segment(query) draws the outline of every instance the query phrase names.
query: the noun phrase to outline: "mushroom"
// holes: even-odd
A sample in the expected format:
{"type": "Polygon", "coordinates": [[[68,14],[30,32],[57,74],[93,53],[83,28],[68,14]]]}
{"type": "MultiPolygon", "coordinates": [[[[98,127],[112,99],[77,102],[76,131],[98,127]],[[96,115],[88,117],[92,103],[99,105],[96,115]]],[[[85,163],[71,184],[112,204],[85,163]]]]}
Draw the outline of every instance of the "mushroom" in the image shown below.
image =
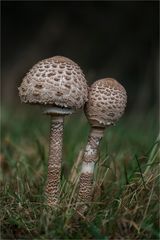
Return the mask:
{"type": "Polygon", "coordinates": [[[84,154],[80,176],[79,185],[78,199],[77,206],[77,211],[80,215],[86,212],[87,208],[86,203],[90,202],[92,198],[93,184],[93,178],[94,168],[95,164],[98,159],[98,148],[100,141],[104,135],[104,131],[106,127],[116,123],[123,113],[126,106],[127,98],[126,92],[123,86],[115,80],[111,78],[105,78],[97,81],[93,83],[89,90],[88,101],[85,106],[85,113],[88,120],[91,126],[91,128],[84,154]]]}
{"type": "Polygon", "coordinates": [[[19,88],[19,93],[21,101],[25,103],[36,104],[40,104],[43,108],[43,112],[51,116],[50,144],[49,148],[48,171],[48,178],[45,190],[45,194],[47,198],[47,202],[49,206],[53,206],[57,204],[59,199],[59,188],[61,172],[62,150],[64,116],[71,114],[77,109],[83,108],[84,105],[87,100],[88,89],[85,77],[80,67],[76,63],[69,59],[65,57],[60,56],[56,56],[41,61],[34,65],[24,78],[19,88]]]}

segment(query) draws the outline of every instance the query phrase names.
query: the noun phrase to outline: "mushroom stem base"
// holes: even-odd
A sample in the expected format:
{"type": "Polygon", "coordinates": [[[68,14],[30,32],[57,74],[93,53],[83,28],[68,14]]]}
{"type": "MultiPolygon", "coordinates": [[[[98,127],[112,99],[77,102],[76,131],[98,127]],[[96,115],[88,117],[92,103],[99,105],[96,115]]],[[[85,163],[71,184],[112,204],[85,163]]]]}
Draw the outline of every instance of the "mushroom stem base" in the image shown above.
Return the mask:
{"type": "Polygon", "coordinates": [[[99,156],[98,151],[99,144],[102,137],[104,133],[104,128],[97,128],[93,127],[91,130],[91,131],[88,138],[88,142],[85,149],[82,165],[79,183],[79,188],[77,204],[77,209],[76,207],[77,212],[81,215],[85,213],[88,207],[87,206],[91,201],[92,200],[93,188],[93,182],[94,168],[95,164],[98,159],[99,156]]]}

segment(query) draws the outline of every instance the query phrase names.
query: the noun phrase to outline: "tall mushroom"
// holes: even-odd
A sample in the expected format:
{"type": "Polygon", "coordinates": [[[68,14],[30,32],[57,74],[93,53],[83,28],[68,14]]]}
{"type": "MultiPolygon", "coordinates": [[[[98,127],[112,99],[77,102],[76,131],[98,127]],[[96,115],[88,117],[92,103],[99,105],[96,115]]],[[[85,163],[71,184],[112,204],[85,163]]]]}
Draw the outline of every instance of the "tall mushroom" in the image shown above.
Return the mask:
{"type": "Polygon", "coordinates": [[[51,117],[50,144],[49,149],[48,172],[48,178],[45,191],[47,198],[48,205],[53,206],[57,204],[59,197],[59,188],[61,171],[62,149],[63,134],[64,116],[73,113],[77,109],[82,108],[87,100],[88,89],[85,77],[80,67],[76,63],[69,59],[65,57],[60,56],[56,56],[41,61],[34,65],[24,78],[19,89],[19,94],[22,102],[27,103],[35,104],[39,104],[44,107],[44,113],[50,115],[51,117]]]}
{"type": "Polygon", "coordinates": [[[91,128],[84,154],[80,176],[79,189],[77,206],[77,210],[80,214],[84,214],[87,209],[86,203],[90,202],[92,198],[94,165],[98,158],[98,148],[100,141],[103,136],[105,128],[110,125],[115,124],[122,115],[126,106],[127,98],[126,92],[123,86],[115,80],[110,78],[104,78],[93,83],[89,90],[88,101],[85,107],[85,113],[88,120],[91,126],[91,128]]]}

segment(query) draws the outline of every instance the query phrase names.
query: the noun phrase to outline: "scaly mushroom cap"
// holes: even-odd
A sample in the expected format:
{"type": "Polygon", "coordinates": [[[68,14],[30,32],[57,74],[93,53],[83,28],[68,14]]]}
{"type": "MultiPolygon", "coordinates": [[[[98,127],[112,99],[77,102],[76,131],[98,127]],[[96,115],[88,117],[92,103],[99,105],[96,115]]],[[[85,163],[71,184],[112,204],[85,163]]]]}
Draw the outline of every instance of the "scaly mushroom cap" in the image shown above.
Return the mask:
{"type": "Polygon", "coordinates": [[[59,56],[54,56],[56,57],[49,58],[41,61],[34,65],[30,71],[26,75],[23,80],[19,89],[19,94],[22,102],[28,103],[39,104],[55,105],[57,106],[70,108],[77,109],[83,107],[83,106],[87,100],[88,91],[85,77],[80,67],[76,63],[69,59],[65,57],[59,56]]]}
{"type": "Polygon", "coordinates": [[[85,112],[89,122],[90,122],[92,126],[103,127],[107,126],[108,125],[114,124],[122,115],[126,106],[127,100],[127,95],[125,90],[123,86],[115,80],[110,78],[104,78],[106,79],[101,79],[93,83],[89,91],[89,95],[88,97],[89,99],[85,107],[85,112]]]}

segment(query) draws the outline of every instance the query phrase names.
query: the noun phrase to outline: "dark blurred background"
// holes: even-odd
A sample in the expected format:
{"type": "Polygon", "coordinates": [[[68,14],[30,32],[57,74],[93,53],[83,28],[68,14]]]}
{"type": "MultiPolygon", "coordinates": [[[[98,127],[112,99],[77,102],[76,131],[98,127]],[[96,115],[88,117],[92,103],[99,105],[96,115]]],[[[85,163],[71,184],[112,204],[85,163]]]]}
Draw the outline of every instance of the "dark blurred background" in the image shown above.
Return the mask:
{"type": "Polygon", "coordinates": [[[113,77],[122,83],[128,91],[128,112],[140,113],[144,113],[151,109],[158,107],[158,63],[159,41],[158,37],[159,23],[159,10],[158,1],[140,1],[130,2],[124,1],[96,2],[92,1],[86,2],[49,2],[45,1],[34,2],[2,1],[1,5],[2,15],[2,36],[1,40],[2,46],[2,76],[1,74],[2,82],[2,104],[9,106],[17,105],[17,108],[20,104],[17,88],[20,84],[23,76],[37,61],[56,55],[63,55],[70,58],[79,64],[82,68],[85,74],[89,84],[100,78],[107,77],[113,77]]]}

